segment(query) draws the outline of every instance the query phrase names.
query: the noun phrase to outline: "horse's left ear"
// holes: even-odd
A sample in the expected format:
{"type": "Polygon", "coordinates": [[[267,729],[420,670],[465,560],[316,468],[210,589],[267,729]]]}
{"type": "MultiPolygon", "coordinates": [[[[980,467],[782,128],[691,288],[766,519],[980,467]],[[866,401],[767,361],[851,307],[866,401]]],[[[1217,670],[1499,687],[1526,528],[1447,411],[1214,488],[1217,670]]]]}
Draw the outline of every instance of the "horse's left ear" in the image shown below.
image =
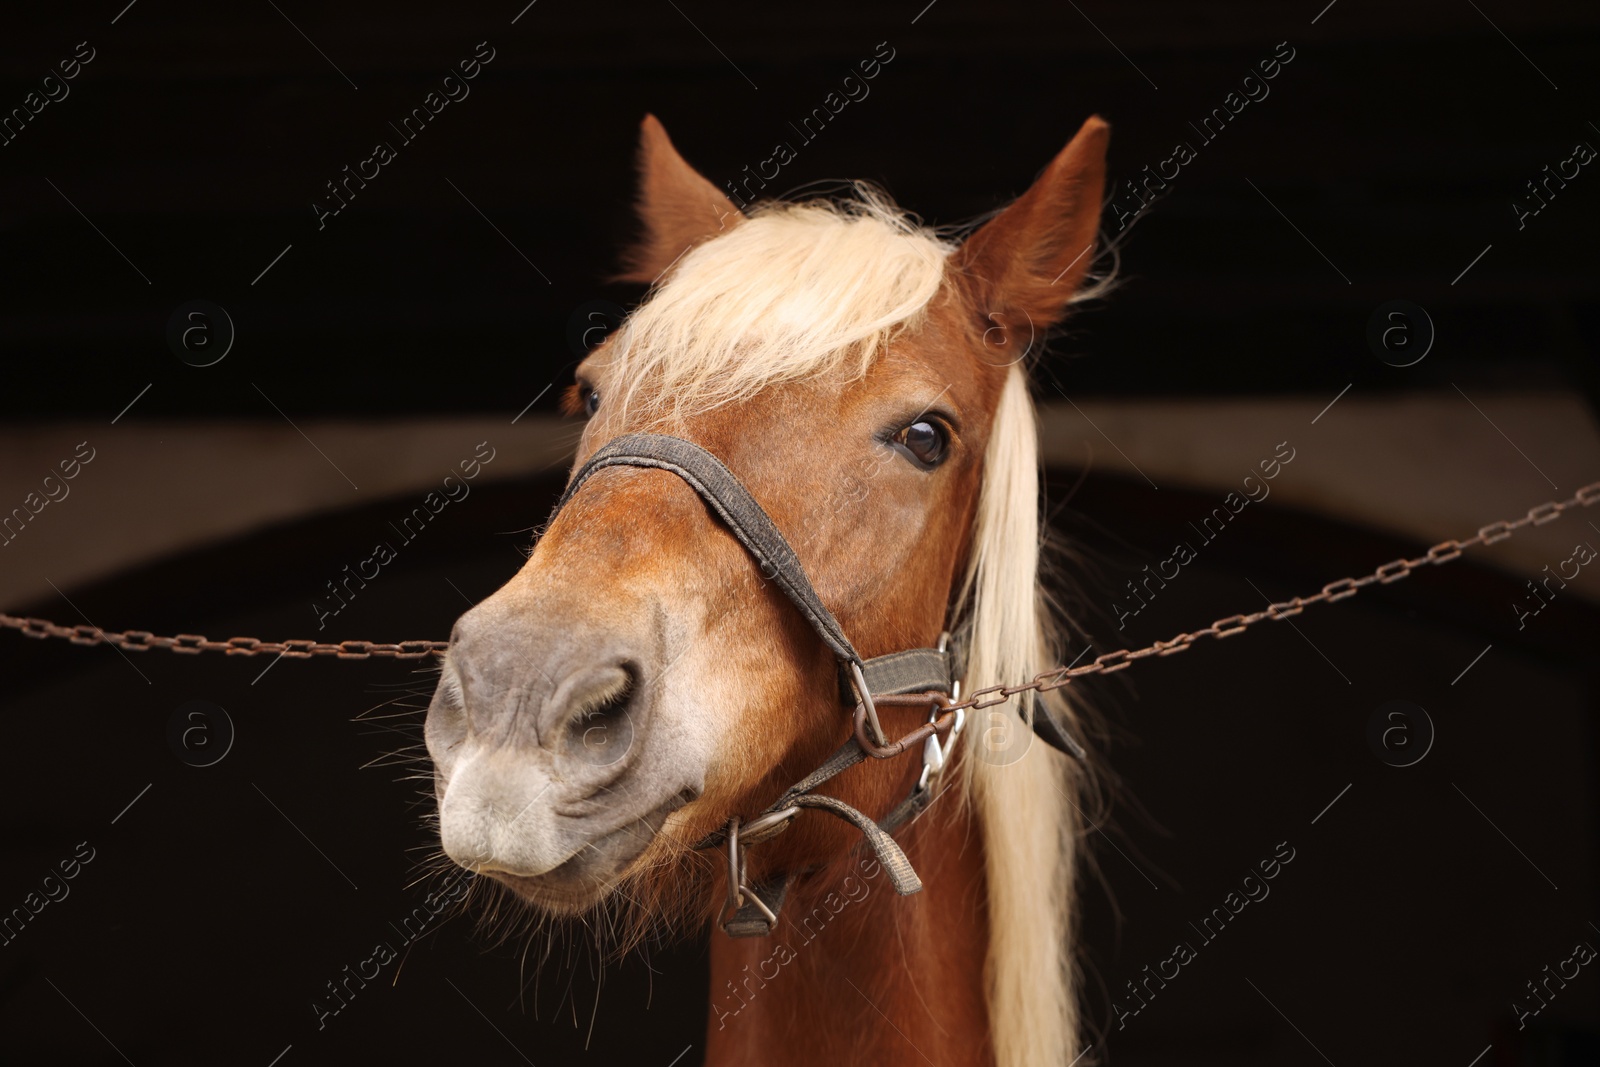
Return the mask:
{"type": "Polygon", "coordinates": [[[952,263],[982,313],[1003,318],[1024,314],[1035,327],[1044,328],[1062,319],[1068,301],[1094,261],[1105,178],[1105,156],[1111,127],[1098,116],[1092,116],[1021,197],[970,236],[953,255],[952,263]]]}
{"type": "Polygon", "coordinates": [[[654,115],[647,114],[642,122],[638,155],[639,181],[638,210],[644,234],[626,256],[624,269],[617,280],[651,283],[691,246],[722,233],[744,218],[733,202],[683,159],[654,115]]]}

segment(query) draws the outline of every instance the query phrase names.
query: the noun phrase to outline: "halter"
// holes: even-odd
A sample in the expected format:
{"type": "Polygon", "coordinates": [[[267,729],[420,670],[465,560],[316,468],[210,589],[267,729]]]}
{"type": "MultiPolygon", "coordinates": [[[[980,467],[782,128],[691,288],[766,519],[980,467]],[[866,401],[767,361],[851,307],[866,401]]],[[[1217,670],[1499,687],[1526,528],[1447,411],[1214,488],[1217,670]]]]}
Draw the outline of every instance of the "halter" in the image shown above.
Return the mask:
{"type": "MultiPolygon", "coordinates": [[[[936,648],[911,649],[863,660],[815,590],[787,539],[736,476],[714,454],[689,441],[668,435],[632,434],[616,438],[597,451],[573,476],[551,515],[552,520],[591,476],[607,467],[626,466],[665,470],[679,476],[727,526],[768,577],[773,580],[837,658],[841,697],[854,699],[854,734],[821,765],[747,822],[735,814],[726,826],[697,843],[696,849],[726,847],[729,878],[728,911],[735,912],[722,926],[734,938],[769,935],[792,882],[803,872],[788,872],[756,886],[748,884],[745,848],[780,834],[801,811],[814,808],[845,820],[859,828],[901,896],[921,891],[922,883],[892,834],[921,814],[938,794],[937,785],[965,725],[965,709],[945,710],[960,695],[947,634],[936,648]],[[880,822],[838,799],[812,790],[868,757],[887,759],[908,751],[920,741],[923,746],[923,770],[911,792],[880,822]],[[929,707],[929,721],[896,742],[886,740],[876,709],[879,705],[929,707]]],[[[1032,715],[1033,731],[1049,745],[1079,759],[1083,748],[1047,713],[1032,715]]]]}

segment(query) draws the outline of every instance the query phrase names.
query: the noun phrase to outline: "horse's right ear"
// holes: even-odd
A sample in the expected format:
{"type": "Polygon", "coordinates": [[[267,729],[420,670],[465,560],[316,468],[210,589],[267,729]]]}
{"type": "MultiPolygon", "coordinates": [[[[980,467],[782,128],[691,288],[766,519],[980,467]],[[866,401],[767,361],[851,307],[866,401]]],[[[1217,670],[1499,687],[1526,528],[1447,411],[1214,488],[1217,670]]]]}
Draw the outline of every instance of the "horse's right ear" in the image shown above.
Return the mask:
{"type": "Polygon", "coordinates": [[[643,229],[641,238],[625,257],[624,269],[617,280],[652,283],[691,246],[726,231],[744,218],[732,201],[683,159],[672,144],[662,124],[650,113],[642,121],[638,157],[639,181],[638,210],[643,229]]]}

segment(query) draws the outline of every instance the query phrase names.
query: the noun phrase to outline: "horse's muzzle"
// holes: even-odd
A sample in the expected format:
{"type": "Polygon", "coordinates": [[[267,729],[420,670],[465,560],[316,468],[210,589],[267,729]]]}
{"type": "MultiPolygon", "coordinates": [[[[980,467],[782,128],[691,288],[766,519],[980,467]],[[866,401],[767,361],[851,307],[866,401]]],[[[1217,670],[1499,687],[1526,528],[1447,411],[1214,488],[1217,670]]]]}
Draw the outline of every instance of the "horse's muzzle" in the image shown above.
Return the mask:
{"type": "Polygon", "coordinates": [[[441,842],[447,855],[464,868],[493,876],[552,910],[575,910],[598,900],[645,850],[669,815],[701,790],[694,760],[673,759],[674,743],[655,739],[662,688],[662,638],[637,614],[632,624],[600,626],[573,604],[529,603],[532,593],[504,590],[460,619],[426,721],[426,741],[434,762],[441,842]]]}

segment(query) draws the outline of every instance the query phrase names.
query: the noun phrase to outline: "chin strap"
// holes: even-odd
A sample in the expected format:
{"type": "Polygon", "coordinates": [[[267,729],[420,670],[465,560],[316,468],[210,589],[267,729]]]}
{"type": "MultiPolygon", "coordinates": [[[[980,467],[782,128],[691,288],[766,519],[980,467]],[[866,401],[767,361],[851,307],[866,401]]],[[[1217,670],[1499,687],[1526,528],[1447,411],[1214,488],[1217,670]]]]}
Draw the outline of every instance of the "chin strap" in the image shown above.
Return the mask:
{"type": "MultiPolygon", "coordinates": [[[[824,811],[857,826],[901,895],[918,892],[923,885],[892,833],[916,818],[937,795],[936,787],[965,723],[965,710],[940,712],[960,694],[945,639],[937,649],[911,649],[863,660],[814,589],[792,547],[744,485],[715,455],[690,441],[662,434],[630,434],[615,439],[598,450],[573,476],[551,516],[552,520],[590,477],[611,466],[663,469],[681,478],[725,524],[759,565],[762,575],[774,581],[837,658],[843,693],[849,692],[856,704],[854,733],[821,767],[792,787],[763,813],[742,824],[738,816],[694,846],[703,849],[727,846],[729,874],[729,909],[735,913],[723,926],[734,937],[769,934],[792,881],[803,872],[790,872],[754,887],[747,883],[745,847],[780,834],[803,809],[824,811]],[[909,750],[918,740],[924,743],[924,768],[911,792],[880,822],[838,799],[812,790],[868,757],[891,758],[909,750]],[[888,742],[877,713],[878,704],[931,708],[928,722],[896,742],[888,742]]],[[[1080,759],[1084,750],[1046,712],[1033,715],[1032,727],[1041,740],[1080,759]]]]}
{"type": "Polygon", "coordinates": [[[723,930],[732,937],[769,936],[792,884],[807,871],[786,871],[751,885],[746,868],[746,847],[778,835],[804,809],[824,811],[855,825],[901,896],[921,891],[922,883],[893,834],[917,818],[940,795],[939,782],[965,724],[965,710],[959,710],[942,724],[937,711],[959,693],[959,682],[951,680],[951,657],[946,634],[938,648],[908,650],[864,661],[861,669],[867,687],[880,704],[912,704],[934,708],[926,725],[913,733],[923,735],[923,769],[912,789],[882,820],[876,821],[840,799],[813,791],[870,755],[888,759],[909,749],[915,740],[910,736],[891,746],[876,746],[865,738],[865,708],[857,705],[857,731],[811,774],[788,789],[769,808],[745,824],[736,815],[725,828],[714,832],[696,844],[695,849],[727,848],[729,891],[723,930]]]}
{"type": "Polygon", "coordinates": [[[731,937],[769,936],[792,883],[810,871],[794,870],[782,872],[752,886],[747,877],[745,847],[780,834],[800,811],[809,808],[828,812],[857,826],[900,896],[919,892],[924,886],[893,834],[916,819],[942,792],[938,784],[964,724],[965,710],[955,712],[955,719],[942,746],[936,734],[928,735],[922,774],[907,796],[881,820],[874,822],[868,816],[837,798],[809,791],[866,758],[866,752],[854,736],[836,751],[819,769],[789,790],[773,806],[744,826],[736,815],[725,830],[716,831],[696,845],[696,849],[727,847],[730,890],[722,929],[731,937]]]}

